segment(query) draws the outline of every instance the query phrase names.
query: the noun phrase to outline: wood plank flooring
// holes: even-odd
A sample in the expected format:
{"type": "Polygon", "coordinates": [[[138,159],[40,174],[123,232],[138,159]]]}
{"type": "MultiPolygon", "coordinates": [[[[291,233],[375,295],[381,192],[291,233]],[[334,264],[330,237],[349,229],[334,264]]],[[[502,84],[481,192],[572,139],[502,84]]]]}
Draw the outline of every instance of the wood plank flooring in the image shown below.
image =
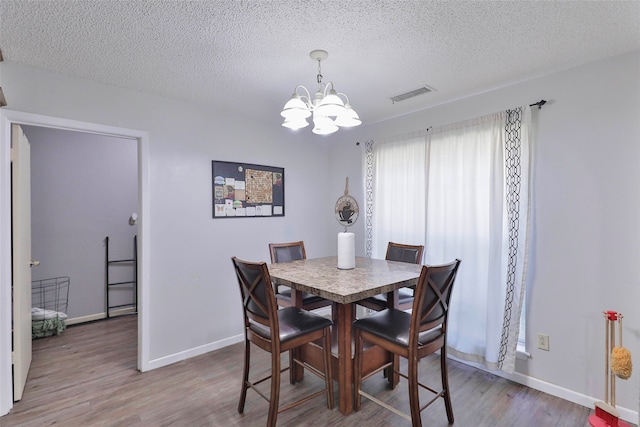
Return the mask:
{"type": "MultiPolygon", "coordinates": [[[[0,418],[1,427],[27,426],[145,426],[260,426],[266,423],[268,404],[250,389],[243,416],[237,412],[243,361],[242,343],[142,374],[136,370],[137,337],[135,316],[125,316],[97,322],[69,327],[62,335],[33,341],[33,361],[23,399],[15,404],[10,414],[0,418]]],[[[587,426],[591,409],[565,401],[453,361],[450,365],[450,382],[456,427],[518,426],[522,427],[587,426]]],[[[345,417],[336,409],[329,411],[322,397],[279,415],[278,426],[409,426],[410,422],[364,399],[362,410],[345,417]]],[[[381,375],[365,383],[365,390],[409,412],[406,382],[402,381],[396,390],[388,390],[381,375]]],[[[323,388],[322,381],[309,373],[301,384],[290,386],[287,374],[283,374],[281,404],[306,392],[323,388]]],[[[448,426],[444,405],[438,402],[423,412],[422,418],[424,426],[439,427],[448,426]]],[[[420,363],[421,379],[436,385],[439,377],[437,358],[427,358],[420,363]]],[[[268,353],[253,347],[253,378],[268,371],[270,366],[268,353]]]]}

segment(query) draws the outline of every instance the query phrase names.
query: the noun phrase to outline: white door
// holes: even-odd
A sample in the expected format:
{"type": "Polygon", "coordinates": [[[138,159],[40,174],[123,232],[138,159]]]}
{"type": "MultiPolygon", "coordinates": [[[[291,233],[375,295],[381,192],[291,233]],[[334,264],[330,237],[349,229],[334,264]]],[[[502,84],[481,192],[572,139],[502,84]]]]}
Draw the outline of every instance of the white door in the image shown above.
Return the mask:
{"type": "Polygon", "coordinates": [[[30,145],[20,126],[13,123],[12,128],[11,154],[12,174],[12,265],[12,335],[13,345],[12,352],[13,374],[13,401],[19,401],[22,396],[32,358],[31,315],[31,225],[30,184],[30,145]]]}

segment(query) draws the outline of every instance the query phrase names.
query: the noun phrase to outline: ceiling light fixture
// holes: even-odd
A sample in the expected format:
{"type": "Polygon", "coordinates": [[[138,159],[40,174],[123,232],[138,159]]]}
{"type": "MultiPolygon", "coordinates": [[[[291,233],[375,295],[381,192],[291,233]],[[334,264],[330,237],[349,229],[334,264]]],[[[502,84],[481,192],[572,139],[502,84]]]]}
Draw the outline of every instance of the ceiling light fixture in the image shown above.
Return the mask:
{"type": "Polygon", "coordinates": [[[304,85],[297,85],[291,97],[282,110],[281,115],[284,119],[282,126],[295,130],[308,126],[307,118],[312,117],[314,125],[312,132],[321,135],[326,135],[336,132],[341,127],[350,127],[357,126],[362,123],[358,115],[352,107],[346,94],[342,93],[337,93],[332,82],[322,83],[321,62],[329,57],[327,51],[321,50],[313,50],[310,54],[311,59],[318,62],[318,71],[317,78],[318,88],[312,100],[309,90],[304,85]]]}

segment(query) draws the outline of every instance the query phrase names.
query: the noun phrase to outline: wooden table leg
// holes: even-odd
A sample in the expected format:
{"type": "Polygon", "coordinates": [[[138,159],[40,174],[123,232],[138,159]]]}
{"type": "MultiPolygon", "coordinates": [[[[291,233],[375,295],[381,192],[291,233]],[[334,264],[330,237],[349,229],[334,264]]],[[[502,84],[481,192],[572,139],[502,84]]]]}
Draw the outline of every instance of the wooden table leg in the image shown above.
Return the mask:
{"type": "MultiPolygon", "coordinates": [[[[290,383],[294,384],[299,381],[303,380],[304,374],[304,368],[298,364],[293,362],[292,356],[298,359],[300,353],[298,349],[294,349],[290,351],[290,357],[289,364],[290,368],[289,372],[290,378],[290,383]]],[[[292,306],[301,308],[303,304],[303,292],[292,288],[291,291],[291,302],[292,306]]]]}
{"type": "Polygon", "coordinates": [[[291,304],[292,306],[302,308],[303,304],[303,292],[292,288],[291,291],[291,304]]]}
{"type": "Polygon", "coordinates": [[[353,382],[354,378],[353,371],[352,341],[352,324],[354,316],[354,303],[347,304],[337,304],[338,348],[338,372],[334,374],[334,378],[338,381],[339,395],[339,409],[342,414],[347,415],[353,411],[353,382]]]}
{"type": "MultiPolygon", "coordinates": [[[[390,357],[393,357],[393,365],[389,368],[386,369],[388,382],[389,382],[391,389],[395,389],[399,382],[399,375],[395,372],[398,370],[400,361],[398,356],[394,354],[389,354],[390,357]]],[[[393,307],[395,309],[399,309],[399,292],[397,289],[387,294],[387,303],[389,307],[393,307]]]]}

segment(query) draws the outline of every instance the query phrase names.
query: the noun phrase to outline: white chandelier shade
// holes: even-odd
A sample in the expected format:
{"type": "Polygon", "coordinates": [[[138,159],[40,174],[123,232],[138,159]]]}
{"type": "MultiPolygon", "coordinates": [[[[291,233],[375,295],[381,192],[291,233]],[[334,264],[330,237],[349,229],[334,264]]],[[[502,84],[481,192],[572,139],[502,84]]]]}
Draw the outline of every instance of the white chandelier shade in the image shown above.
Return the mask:
{"type": "Polygon", "coordinates": [[[312,116],[314,126],[311,132],[321,135],[326,135],[336,132],[341,127],[350,127],[357,126],[362,123],[358,115],[352,108],[345,93],[337,93],[332,82],[322,83],[321,66],[321,61],[328,57],[328,52],[321,50],[315,50],[310,53],[311,58],[318,61],[318,73],[317,77],[318,87],[313,99],[305,86],[301,85],[296,86],[292,95],[283,108],[281,115],[284,119],[282,126],[295,130],[303,128],[309,125],[307,119],[312,116]]]}

